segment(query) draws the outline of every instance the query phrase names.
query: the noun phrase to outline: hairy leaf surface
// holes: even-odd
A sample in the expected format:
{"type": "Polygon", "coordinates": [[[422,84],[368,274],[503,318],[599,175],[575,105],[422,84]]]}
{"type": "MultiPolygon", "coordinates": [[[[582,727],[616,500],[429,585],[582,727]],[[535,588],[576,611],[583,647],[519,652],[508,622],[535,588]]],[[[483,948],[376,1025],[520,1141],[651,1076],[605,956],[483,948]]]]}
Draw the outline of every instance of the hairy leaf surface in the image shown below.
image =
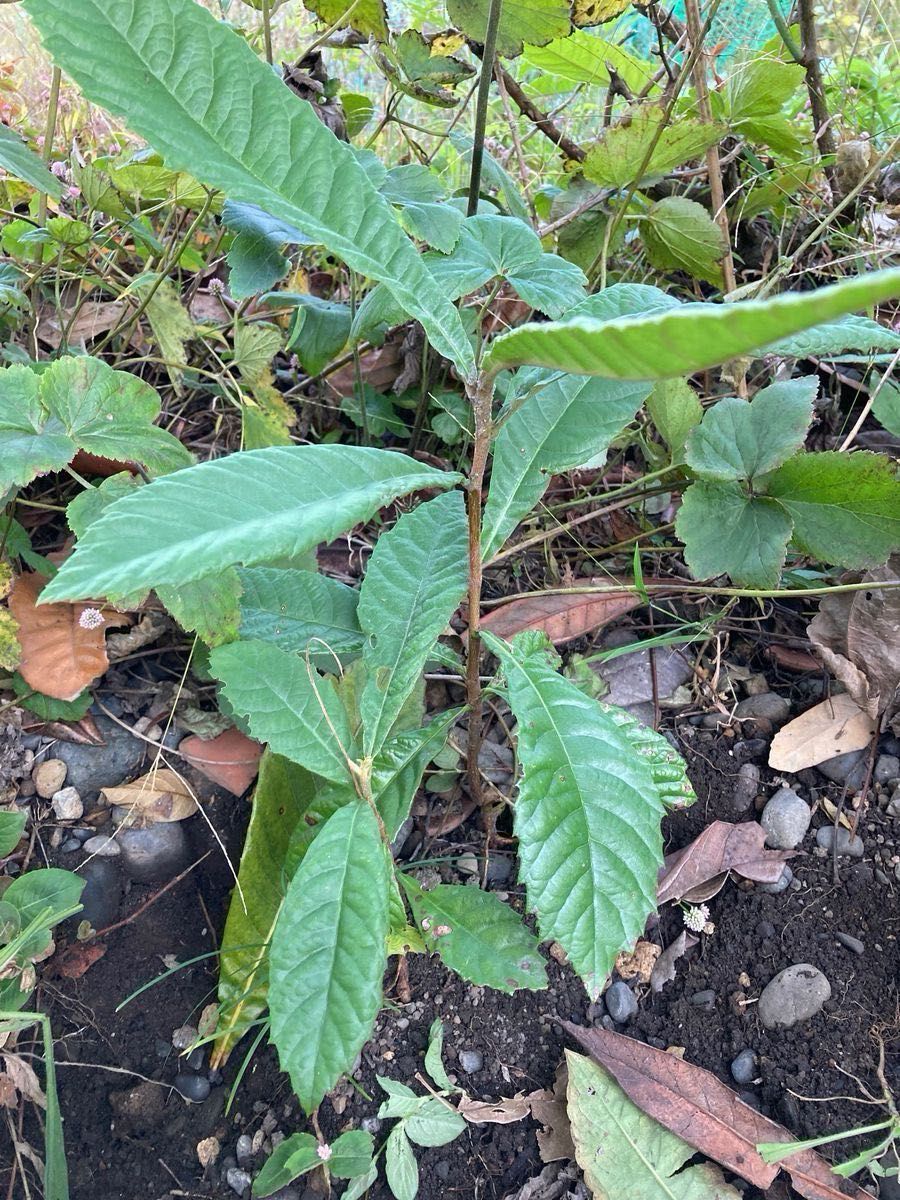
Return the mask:
{"type": "Polygon", "coordinates": [[[777,501],[764,496],[751,496],[740,482],[728,481],[698,480],[685,491],[676,522],[676,534],[685,544],[685,558],[695,578],[702,579],[727,573],[738,587],[775,588],[778,584],[792,527],[790,515],[777,501]]]}
{"type": "Polygon", "coordinates": [[[308,648],[324,666],[335,668],[335,655],[359,652],[364,638],[357,619],[358,592],[344,584],[313,571],[294,570],[271,567],[239,568],[238,575],[242,588],[240,607],[240,628],[242,637],[272,642],[282,649],[304,654],[308,648]]]}

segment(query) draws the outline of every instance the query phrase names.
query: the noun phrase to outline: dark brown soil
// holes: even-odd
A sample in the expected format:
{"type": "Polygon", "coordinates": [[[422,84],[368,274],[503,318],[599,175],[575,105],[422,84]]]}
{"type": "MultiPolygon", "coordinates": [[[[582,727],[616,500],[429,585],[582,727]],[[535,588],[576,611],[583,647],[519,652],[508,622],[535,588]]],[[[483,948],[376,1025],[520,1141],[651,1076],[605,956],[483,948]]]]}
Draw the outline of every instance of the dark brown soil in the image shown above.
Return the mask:
{"type": "MultiPolygon", "coordinates": [[[[890,1083],[899,1084],[897,898],[890,857],[900,851],[890,824],[874,806],[865,824],[866,858],[859,863],[842,860],[837,884],[831,859],[804,852],[791,863],[801,889],[771,896],[730,881],[710,903],[715,928],[660,996],[641,995],[641,1009],[627,1032],[661,1046],[683,1046],[685,1057],[729,1081],[728,1064],[746,1046],[759,1054],[761,1083],[745,1089],[761,1109],[804,1137],[874,1119],[861,1088],[878,1095],[876,1030],[887,1046],[886,1071],[890,1083]],[[831,980],[832,997],[823,1013],[795,1030],[769,1034],[759,1025],[754,1002],[770,977],[792,962],[814,962],[831,980]],[[866,946],[860,957],[835,941],[838,930],[860,938],[866,946]],[[716,996],[711,1012],[691,1004],[689,997],[711,988],[716,996]],[[873,869],[877,864],[890,873],[890,883],[878,882],[873,869]]],[[[197,854],[214,851],[195,871],[135,920],[107,937],[108,952],[79,980],[44,979],[40,1000],[53,1017],[73,1200],[160,1200],[181,1196],[236,1200],[225,1178],[240,1134],[303,1129],[303,1120],[271,1049],[257,1049],[226,1114],[226,1100],[247,1048],[239,1047],[204,1103],[188,1105],[170,1086],[180,1066],[170,1041],[174,1028],[196,1020],[215,992],[215,957],[182,968],[117,1012],[119,1003],[171,964],[214,952],[232,884],[230,874],[206,823],[192,817],[191,834],[197,854]],[[196,1145],[213,1135],[223,1146],[217,1165],[202,1170],[196,1145]]],[[[435,962],[413,956],[409,962],[410,1003],[399,1004],[390,977],[385,983],[390,1000],[361,1059],[354,1088],[343,1084],[319,1111],[326,1138],[376,1115],[382,1096],[374,1076],[383,1074],[418,1088],[428,1030],[436,1016],[445,1022],[446,1067],[475,1099],[495,1099],[551,1086],[565,1041],[557,1020],[588,1022],[587,996],[569,970],[550,960],[551,990],[507,996],[465,985],[435,962]],[[466,1076],[457,1062],[462,1049],[481,1052],[483,1069],[466,1076]]],[[[422,1200],[450,1196],[504,1199],[542,1171],[533,1120],[506,1125],[472,1125],[449,1146],[419,1151],[422,1200]]],[[[667,849],[683,846],[715,817],[725,817],[737,769],[729,739],[681,725],[699,803],[666,821],[667,849]]],[[[248,803],[218,794],[207,811],[233,857],[238,855],[248,803]]],[[[679,910],[669,907],[650,936],[666,945],[682,926],[679,910]]],[[[139,908],[155,888],[134,884],[120,915],[139,908]]],[[[369,1194],[380,1200],[390,1194],[381,1182],[369,1194]]],[[[320,1193],[300,1187],[295,1195],[310,1199],[320,1193]]],[[[0,1196],[7,1192],[0,1169],[0,1196]]]]}

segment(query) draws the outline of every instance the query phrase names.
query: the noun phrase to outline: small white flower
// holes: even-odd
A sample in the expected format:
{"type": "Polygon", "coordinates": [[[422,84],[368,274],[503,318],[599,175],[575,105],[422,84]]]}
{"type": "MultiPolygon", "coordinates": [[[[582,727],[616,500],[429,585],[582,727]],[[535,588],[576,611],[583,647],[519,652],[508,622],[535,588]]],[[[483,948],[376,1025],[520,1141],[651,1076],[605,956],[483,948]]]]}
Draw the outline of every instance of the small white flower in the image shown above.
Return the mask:
{"type": "Polygon", "coordinates": [[[96,629],[104,624],[104,618],[100,610],[92,607],[84,608],[79,616],[78,623],[81,628],[88,630],[96,629]]]}
{"type": "Polygon", "coordinates": [[[704,932],[709,919],[710,913],[708,906],[704,904],[697,906],[686,906],[683,910],[683,920],[685,927],[694,932],[704,932]]]}
{"type": "Polygon", "coordinates": [[[332,1149],[329,1144],[321,1143],[316,1146],[316,1153],[319,1159],[323,1162],[327,1162],[332,1156],[332,1149]]]}

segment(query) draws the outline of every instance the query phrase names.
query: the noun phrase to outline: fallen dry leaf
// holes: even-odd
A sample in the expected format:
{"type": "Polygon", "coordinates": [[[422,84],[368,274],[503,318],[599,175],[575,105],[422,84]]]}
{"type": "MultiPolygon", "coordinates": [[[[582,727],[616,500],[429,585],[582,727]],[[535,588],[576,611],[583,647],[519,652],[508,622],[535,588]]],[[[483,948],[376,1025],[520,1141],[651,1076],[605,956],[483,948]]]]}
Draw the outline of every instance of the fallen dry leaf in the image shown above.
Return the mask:
{"type": "Polygon", "coordinates": [[[262,753],[262,746],[237,729],[232,728],[207,741],[194,734],[179,743],[179,751],[190,764],[212,781],[239,797],[247,790],[257,774],[259,759],[262,753]]]}
{"type": "Polygon", "coordinates": [[[177,773],[169,769],[159,768],[128,784],[101,789],[101,798],[110,806],[117,806],[129,809],[129,816],[122,823],[127,826],[139,826],[162,822],[171,822],[183,820],[197,812],[198,808],[196,800],[189,787],[177,773]]]}
{"type": "Polygon", "coordinates": [[[128,624],[130,618],[108,607],[101,608],[89,603],[51,603],[38,606],[36,602],[46,580],[35,572],[18,576],[9,598],[9,608],[19,625],[17,636],[22,650],[19,670],[28,685],[36,691],[59,700],[74,700],[94,679],[103,674],[109,665],[105,645],[105,629],[111,625],[128,624]]]}
{"type": "MultiPolygon", "coordinates": [[[[621,592],[608,592],[542,595],[527,597],[504,604],[482,617],[481,627],[498,636],[507,639],[524,630],[538,630],[543,632],[556,644],[562,644],[607,624],[644,603],[631,583],[624,583],[621,592]]],[[[593,579],[573,579],[570,587],[587,587],[597,585],[593,579]]]]}
{"type": "Polygon", "coordinates": [[[695,903],[719,891],[726,872],[732,871],[756,882],[776,883],[783,873],[785,861],[794,855],[792,851],[772,850],[765,847],[766,832],[756,821],[737,824],[715,820],[689,845],[667,856],[658,883],[657,899],[659,904],[672,900],[689,899],[695,903]],[[703,887],[714,882],[718,885],[712,893],[703,887]]]}
{"type": "Polygon", "coordinates": [[[870,1200],[859,1187],[834,1175],[826,1161],[812,1151],[800,1152],[779,1164],[767,1164],[757,1152],[756,1145],[763,1142],[789,1142],[795,1140],[788,1130],[742,1102],[736,1094],[708,1071],[623,1035],[562,1022],[564,1028],[597,1062],[609,1072],[638,1107],[703,1154],[765,1191],[777,1177],[781,1166],[789,1172],[794,1189],[807,1200],[870,1200]]]}
{"type": "Polygon", "coordinates": [[[94,475],[106,478],[124,472],[128,472],[133,475],[138,475],[138,468],[135,462],[110,459],[79,449],[71,463],[72,469],[83,475],[94,475]]]}
{"type": "Polygon", "coordinates": [[[900,709],[900,593],[894,589],[878,588],[877,583],[897,578],[900,570],[900,556],[894,556],[888,563],[863,575],[860,581],[874,584],[871,589],[829,595],[821,601],[819,611],[808,627],[808,635],[828,669],[844,684],[855,701],[874,720],[884,715],[885,723],[900,709]]]}
{"type": "Polygon", "coordinates": [[[615,968],[622,980],[629,980],[637,978],[639,982],[645,984],[649,982],[661,952],[661,947],[653,943],[639,939],[633,951],[620,953],[617,957],[615,963],[615,968]]]}
{"type": "Polygon", "coordinates": [[[41,308],[37,328],[37,335],[40,340],[57,350],[65,339],[70,347],[79,345],[84,348],[86,342],[110,330],[127,314],[129,308],[121,301],[104,301],[96,299],[80,303],[77,309],[65,310],[58,312],[56,308],[48,305],[41,308]]]}
{"type": "Polygon", "coordinates": [[[563,1160],[574,1160],[575,1150],[571,1135],[567,1106],[568,1069],[564,1058],[557,1067],[552,1091],[546,1090],[535,1091],[529,1095],[532,1117],[544,1127],[536,1133],[541,1160],[546,1163],[563,1160]]]}
{"type": "Polygon", "coordinates": [[[46,1096],[41,1088],[36,1074],[32,1067],[22,1058],[17,1054],[9,1053],[2,1055],[6,1073],[19,1093],[26,1099],[30,1100],[42,1107],[46,1108],[46,1096]]]}
{"type": "Polygon", "coordinates": [[[849,693],[841,693],[816,705],[782,727],[771,742],[769,764],[773,769],[792,773],[814,766],[838,755],[868,747],[876,729],[876,720],[861,708],[849,693]]]}
{"type": "Polygon", "coordinates": [[[676,962],[690,949],[698,944],[698,939],[691,934],[685,928],[660,955],[653,969],[650,979],[650,985],[652,993],[660,993],[667,982],[673,982],[676,976],[676,962]]]}
{"type": "Polygon", "coordinates": [[[18,1092],[11,1078],[6,1073],[0,1073],[0,1106],[12,1109],[18,1107],[18,1092]]]}
{"type": "Polygon", "coordinates": [[[474,1100],[465,1094],[457,1104],[457,1113],[472,1124],[511,1124],[523,1119],[531,1113],[530,1098],[521,1094],[508,1098],[504,1098],[496,1102],[474,1100]]]}
{"type": "Polygon", "coordinates": [[[809,652],[778,644],[773,644],[767,651],[769,658],[779,666],[787,670],[798,672],[816,671],[821,669],[821,663],[809,652]]]}
{"type": "Polygon", "coordinates": [[[55,956],[52,965],[55,974],[73,980],[81,978],[90,968],[97,961],[105,955],[107,947],[103,942],[78,942],[72,944],[55,956]]]}

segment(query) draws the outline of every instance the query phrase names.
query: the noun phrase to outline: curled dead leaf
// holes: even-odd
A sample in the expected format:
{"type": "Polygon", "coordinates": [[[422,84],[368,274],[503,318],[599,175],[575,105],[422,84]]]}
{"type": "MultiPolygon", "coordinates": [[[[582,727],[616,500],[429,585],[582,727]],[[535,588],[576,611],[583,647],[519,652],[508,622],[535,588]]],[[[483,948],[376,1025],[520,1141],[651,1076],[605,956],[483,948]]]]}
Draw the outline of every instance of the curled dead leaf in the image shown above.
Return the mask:
{"type": "Polygon", "coordinates": [[[465,1094],[457,1104],[457,1113],[472,1124],[511,1124],[523,1119],[532,1113],[529,1097],[520,1094],[510,1098],[503,1098],[496,1102],[474,1100],[465,1094]]]}
{"type": "Polygon", "coordinates": [[[143,826],[159,822],[170,822],[183,820],[192,815],[198,810],[196,799],[188,786],[176,772],[165,768],[158,768],[128,784],[101,789],[101,798],[109,805],[128,809],[128,816],[120,823],[127,826],[143,826]]]}
{"type": "Polygon", "coordinates": [[[40,1086],[37,1075],[31,1066],[19,1054],[5,1053],[3,1059],[6,1074],[16,1089],[24,1098],[37,1104],[41,1107],[46,1108],[46,1097],[40,1086]]]}
{"type": "MultiPolygon", "coordinates": [[[[481,618],[481,627],[506,640],[522,630],[538,630],[543,632],[556,644],[562,644],[607,624],[644,603],[630,581],[622,581],[622,591],[588,592],[531,596],[505,603],[481,618]]],[[[585,578],[572,580],[571,587],[588,587],[596,585],[597,581],[585,578]]]]}
{"type": "Polygon", "coordinates": [[[92,965],[105,955],[107,947],[103,942],[76,942],[57,954],[52,964],[55,974],[72,980],[80,978],[89,970],[92,965]]]}
{"type": "Polygon", "coordinates": [[[792,773],[814,766],[838,755],[868,747],[876,729],[876,721],[868,712],[864,711],[849,693],[841,693],[816,705],[791,721],[779,730],[770,745],[769,764],[773,769],[792,773]]]}
{"type": "Polygon", "coordinates": [[[722,887],[726,873],[731,871],[756,882],[776,883],[784,871],[784,864],[794,852],[768,849],[765,845],[766,833],[757,822],[747,822],[739,824],[715,820],[688,846],[667,856],[658,881],[657,897],[659,905],[670,900],[687,899],[696,903],[713,895],[722,887]]]}
{"type": "Polygon", "coordinates": [[[660,955],[653,969],[650,979],[650,985],[652,993],[658,993],[662,991],[665,984],[674,980],[676,976],[676,962],[690,949],[698,944],[698,939],[686,930],[682,931],[660,955]]]}

